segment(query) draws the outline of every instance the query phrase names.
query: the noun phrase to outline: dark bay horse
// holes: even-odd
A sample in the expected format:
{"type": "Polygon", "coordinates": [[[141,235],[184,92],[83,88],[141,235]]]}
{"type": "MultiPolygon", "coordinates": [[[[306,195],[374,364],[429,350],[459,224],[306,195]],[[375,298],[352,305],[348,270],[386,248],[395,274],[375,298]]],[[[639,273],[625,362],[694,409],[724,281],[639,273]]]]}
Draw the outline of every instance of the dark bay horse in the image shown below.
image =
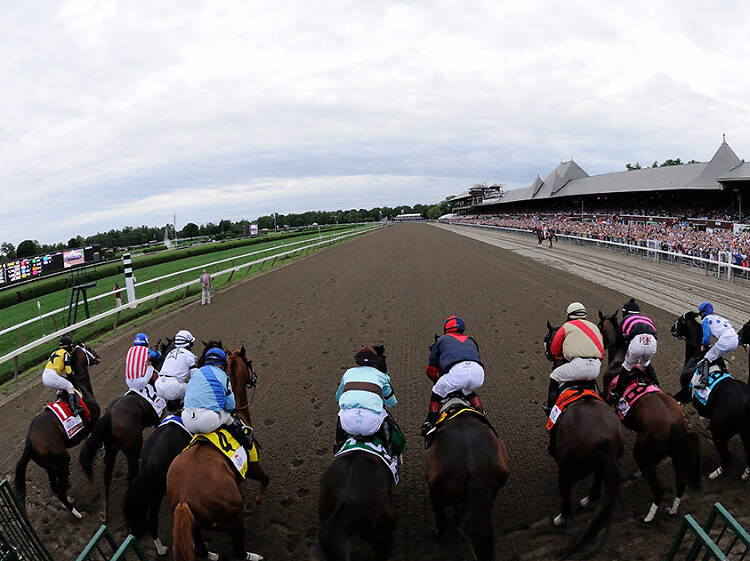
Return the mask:
{"type": "MultiPolygon", "coordinates": [[[[750,319],[742,327],[738,332],[739,341],[741,345],[746,346],[750,345],[750,319]]],[[[750,351],[748,351],[748,377],[747,384],[750,385],[750,351]]]]}
{"type": "MultiPolygon", "coordinates": [[[[109,514],[109,497],[117,452],[121,451],[125,454],[128,466],[128,481],[132,480],[138,470],[138,463],[143,445],[143,432],[147,427],[158,425],[159,417],[153,407],[142,397],[134,393],[126,393],[112,401],[92,429],[91,436],[84,445],[79,456],[79,462],[90,482],[93,478],[93,463],[98,450],[104,445],[104,484],[105,488],[103,518],[106,522],[109,514]]],[[[173,341],[169,338],[166,344],[156,343],[162,353],[162,362],[173,341]]],[[[160,363],[153,365],[156,372],[161,367],[160,363]]]]}
{"type": "MultiPolygon", "coordinates": [[[[690,433],[681,407],[671,396],[663,392],[652,392],[644,395],[634,403],[623,420],[623,424],[637,434],[633,452],[633,456],[652,492],[652,504],[644,522],[648,523],[652,521],[663,498],[664,488],[656,473],[656,467],[667,455],[671,458],[675,475],[676,495],[669,514],[676,515],[687,484],[697,491],[701,485],[701,454],[699,437],[695,432],[690,433]]],[[[608,352],[608,366],[603,377],[604,394],[609,394],[609,388],[615,376],[619,375],[627,349],[627,344],[618,324],[617,313],[607,317],[599,311],[599,328],[603,336],[604,345],[608,352]]]]}
{"type": "MultiPolygon", "coordinates": [[[[245,531],[244,522],[245,503],[240,487],[241,480],[227,459],[210,443],[200,442],[177,455],[168,469],[166,480],[166,489],[169,508],[173,515],[173,561],[193,561],[196,555],[203,557],[208,553],[201,537],[201,528],[228,532],[231,538],[234,559],[242,560],[261,559],[255,554],[246,552],[244,544],[245,531]]],[[[256,378],[243,348],[227,355],[227,373],[231,379],[239,416],[249,424],[250,419],[247,386],[256,378]]],[[[249,464],[246,478],[260,481],[261,485],[255,497],[255,504],[260,502],[270,480],[257,462],[249,464]]]]}
{"type": "Polygon", "coordinates": [[[541,229],[543,228],[534,228],[532,231],[537,234],[538,240],[538,247],[542,247],[542,242],[545,240],[549,240],[549,248],[552,248],[552,240],[554,239],[555,242],[559,242],[557,236],[554,230],[547,228],[546,232],[541,229]]]}
{"type": "MultiPolygon", "coordinates": [[[[384,560],[389,557],[392,543],[392,536],[396,521],[395,509],[392,496],[394,482],[393,475],[381,459],[367,452],[351,451],[335,458],[321,476],[319,496],[319,517],[321,524],[317,536],[317,553],[320,561],[349,561],[350,542],[354,536],[371,545],[378,560],[384,560]]],[[[373,346],[378,356],[378,362],[373,366],[383,372],[388,372],[383,346],[373,346]]]]}
{"type": "Polygon", "coordinates": [[[431,445],[427,450],[425,460],[425,474],[430,493],[431,504],[436,515],[438,536],[442,538],[445,534],[447,524],[445,510],[449,506],[462,506],[464,530],[469,537],[474,560],[487,561],[494,559],[494,536],[492,524],[492,508],[497,494],[509,477],[508,454],[505,444],[483,420],[472,414],[463,414],[445,422],[434,434],[431,445]]]}
{"type": "MultiPolygon", "coordinates": [[[[621,424],[617,415],[604,401],[583,397],[567,406],[556,422],[554,456],[558,466],[558,481],[562,502],[561,511],[553,520],[554,526],[563,526],[571,513],[571,491],[574,483],[593,473],[593,481],[588,496],[579,501],[582,507],[600,498],[602,482],[605,488],[602,504],[592,520],[567,549],[563,555],[569,555],[611,523],[621,482],[618,461],[624,450],[621,424]]],[[[545,352],[551,358],[550,345],[558,328],[554,328],[547,322],[548,332],[544,338],[545,352]]],[[[559,366],[564,361],[553,359],[553,367],[559,366]]]]}
{"type": "MultiPolygon", "coordinates": [[[[731,456],[728,449],[728,440],[738,433],[742,440],[745,451],[746,467],[742,476],[743,480],[750,479],[750,386],[733,378],[728,378],[717,383],[712,390],[705,405],[701,403],[693,396],[689,386],[696,369],[696,363],[704,357],[701,351],[702,328],[695,312],[689,311],[678,317],[671,329],[672,335],[685,341],[685,365],[680,376],[681,389],[673,397],[681,403],[692,403],[700,416],[709,419],[709,429],[716,448],[721,458],[721,465],[709,475],[709,479],[716,479],[731,465],[731,456]]],[[[722,370],[726,371],[723,360],[719,359],[722,370]]]]}
{"type": "Polygon", "coordinates": [[[70,439],[54,413],[46,408],[35,417],[30,424],[23,453],[17,464],[14,483],[16,494],[21,505],[25,505],[26,489],[25,476],[29,458],[46,470],[52,491],[76,518],[81,518],[81,514],[72,504],[67,494],[69,481],[70,459],[67,449],[77,445],[89,434],[91,427],[100,416],[100,408],[95,400],[89,374],[88,367],[99,363],[98,355],[83,343],[77,343],[71,355],[73,373],[70,381],[82,394],[84,403],[89,409],[91,420],[85,429],[70,439]]]}

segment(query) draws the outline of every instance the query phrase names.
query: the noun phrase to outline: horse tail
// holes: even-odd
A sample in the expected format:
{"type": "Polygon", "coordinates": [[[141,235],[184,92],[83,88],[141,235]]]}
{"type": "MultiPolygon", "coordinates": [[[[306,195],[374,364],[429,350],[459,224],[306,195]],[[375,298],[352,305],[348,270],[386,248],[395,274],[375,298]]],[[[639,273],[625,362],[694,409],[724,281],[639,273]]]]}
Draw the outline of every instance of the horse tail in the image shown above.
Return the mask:
{"type": "Polygon", "coordinates": [[[174,561],[195,561],[194,538],[194,534],[197,523],[193,514],[188,504],[184,502],[179,502],[173,512],[173,557],[174,561]]]}
{"type": "Polygon", "coordinates": [[[152,466],[143,466],[128,486],[125,496],[123,505],[128,531],[138,538],[142,537],[147,532],[147,516],[144,516],[152,502],[162,497],[163,491],[157,489],[157,484],[165,478],[152,466]]]}
{"type": "Polygon", "coordinates": [[[593,538],[610,523],[613,515],[621,480],[617,457],[613,444],[608,440],[601,440],[595,447],[593,451],[593,459],[597,466],[597,471],[601,478],[604,485],[604,495],[599,509],[592,520],[565,552],[563,558],[567,557],[587,541],[593,538]]]}
{"type": "Polygon", "coordinates": [[[688,485],[695,490],[699,490],[702,484],[701,479],[701,456],[700,441],[698,435],[693,432],[687,432],[677,423],[673,423],[671,427],[669,441],[669,456],[673,458],[673,462],[678,463],[686,469],[688,485]]]}
{"type": "Polygon", "coordinates": [[[470,538],[474,555],[477,561],[489,561],[493,560],[494,538],[492,519],[493,497],[490,491],[481,479],[475,474],[468,474],[466,484],[466,501],[464,526],[470,538]]]}
{"type": "Polygon", "coordinates": [[[349,521],[353,515],[349,505],[345,500],[341,500],[336,506],[331,514],[321,525],[318,531],[317,538],[317,554],[320,561],[349,561],[348,547],[349,535],[349,521]]]}
{"type": "Polygon", "coordinates": [[[99,449],[111,433],[111,416],[108,412],[98,419],[94,425],[90,436],[84,444],[79,457],[79,463],[90,482],[93,478],[93,472],[92,468],[94,459],[99,449]]]}
{"type": "Polygon", "coordinates": [[[31,441],[29,437],[27,437],[22,455],[16,465],[14,484],[15,492],[22,507],[25,511],[26,483],[26,469],[31,455],[32,447],[31,441]]]}

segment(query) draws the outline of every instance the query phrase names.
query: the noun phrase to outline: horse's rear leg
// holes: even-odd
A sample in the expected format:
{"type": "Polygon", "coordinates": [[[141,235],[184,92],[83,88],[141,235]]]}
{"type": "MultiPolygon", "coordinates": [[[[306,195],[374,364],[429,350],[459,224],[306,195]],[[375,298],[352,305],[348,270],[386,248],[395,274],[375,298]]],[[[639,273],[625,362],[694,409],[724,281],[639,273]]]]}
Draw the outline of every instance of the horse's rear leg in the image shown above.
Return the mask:
{"type": "Polygon", "coordinates": [[[664,494],[664,488],[656,473],[656,466],[649,456],[646,446],[637,444],[634,450],[634,457],[639,467],[644,478],[650,486],[652,493],[652,502],[649,511],[644,519],[644,523],[650,523],[654,518],[664,494]]]}
{"type": "Polygon", "coordinates": [[[447,526],[446,522],[445,507],[442,495],[442,489],[439,489],[437,484],[430,487],[430,497],[433,509],[436,515],[437,535],[440,539],[445,535],[446,527],[447,526]]]}
{"type": "Polygon", "coordinates": [[[70,456],[66,451],[64,454],[55,459],[53,468],[55,472],[58,485],[57,488],[57,496],[65,506],[73,515],[76,519],[81,519],[82,515],[73,505],[70,498],[67,494],[69,482],[69,476],[70,456]]]}
{"type": "Polygon", "coordinates": [[[668,511],[670,515],[676,515],[684,493],[687,486],[687,467],[682,462],[681,458],[670,456],[671,458],[675,475],[675,498],[672,506],[668,511]]]}
{"type": "Polygon", "coordinates": [[[592,485],[587,496],[583,497],[579,502],[580,507],[588,507],[591,503],[599,500],[601,496],[601,482],[602,484],[601,474],[597,471],[593,478],[592,485]]]}
{"type": "Polygon", "coordinates": [[[158,534],[158,525],[159,513],[164,493],[164,489],[160,488],[155,490],[150,502],[148,524],[150,534],[155,547],[159,556],[163,556],[167,554],[168,548],[162,544],[158,534]]]}
{"type": "Polygon", "coordinates": [[[104,460],[105,464],[104,475],[104,485],[105,489],[104,500],[104,509],[102,515],[103,522],[107,522],[108,518],[109,498],[115,463],[117,453],[117,449],[112,442],[107,441],[105,444],[105,453],[104,460]]]}
{"type": "Polygon", "coordinates": [[[561,512],[553,518],[553,524],[558,527],[564,525],[569,517],[571,512],[571,494],[573,482],[571,478],[561,469],[559,470],[558,481],[559,488],[561,495],[561,512]]]}
{"type": "Polygon", "coordinates": [[[741,432],[740,435],[743,445],[745,453],[745,468],[742,475],[742,480],[745,481],[750,479],[750,426],[746,426],[741,432]]]}
{"type": "Polygon", "coordinates": [[[721,465],[715,470],[709,474],[709,479],[713,480],[717,478],[728,469],[731,463],[731,455],[728,448],[728,437],[723,435],[719,436],[712,431],[712,436],[716,448],[721,458],[721,465]]]}

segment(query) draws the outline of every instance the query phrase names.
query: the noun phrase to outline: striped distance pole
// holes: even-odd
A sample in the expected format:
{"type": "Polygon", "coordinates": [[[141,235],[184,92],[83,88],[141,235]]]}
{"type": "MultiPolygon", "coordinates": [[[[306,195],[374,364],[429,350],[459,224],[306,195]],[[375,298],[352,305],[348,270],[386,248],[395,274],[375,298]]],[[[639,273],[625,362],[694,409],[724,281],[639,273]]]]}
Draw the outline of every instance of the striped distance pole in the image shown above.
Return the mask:
{"type": "Polygon", "coordinates": [[[135,299],[136,301],[134,279],[132,272],[132,262],[130,253],[125,253],[123,256],[124,270],[126,290],[127,297],[130,308],[136,308],[135,299]]]}

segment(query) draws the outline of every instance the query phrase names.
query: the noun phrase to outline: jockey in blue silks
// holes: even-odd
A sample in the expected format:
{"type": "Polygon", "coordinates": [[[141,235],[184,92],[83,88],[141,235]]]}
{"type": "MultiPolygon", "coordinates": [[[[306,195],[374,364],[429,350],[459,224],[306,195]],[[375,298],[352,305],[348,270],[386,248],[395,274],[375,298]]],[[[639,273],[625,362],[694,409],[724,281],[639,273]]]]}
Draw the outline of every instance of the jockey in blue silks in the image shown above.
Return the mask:
{"type": "Polygon", "coordinates": [[[701,388],[708,384],[709,367],[723,355],[736,349],[739,344],[739,337],[728,320],[714,313],[713,305],[709,302],[703,302],[699,307],[699,312],[702,318],[702,334],[701,351],[705,352],[704,359],[698,363],[697,367],[701,375],[700,381],[694,387],[701,388]],[[716,342],[709,348],[711,336],[716,337],[716,342]]]}

